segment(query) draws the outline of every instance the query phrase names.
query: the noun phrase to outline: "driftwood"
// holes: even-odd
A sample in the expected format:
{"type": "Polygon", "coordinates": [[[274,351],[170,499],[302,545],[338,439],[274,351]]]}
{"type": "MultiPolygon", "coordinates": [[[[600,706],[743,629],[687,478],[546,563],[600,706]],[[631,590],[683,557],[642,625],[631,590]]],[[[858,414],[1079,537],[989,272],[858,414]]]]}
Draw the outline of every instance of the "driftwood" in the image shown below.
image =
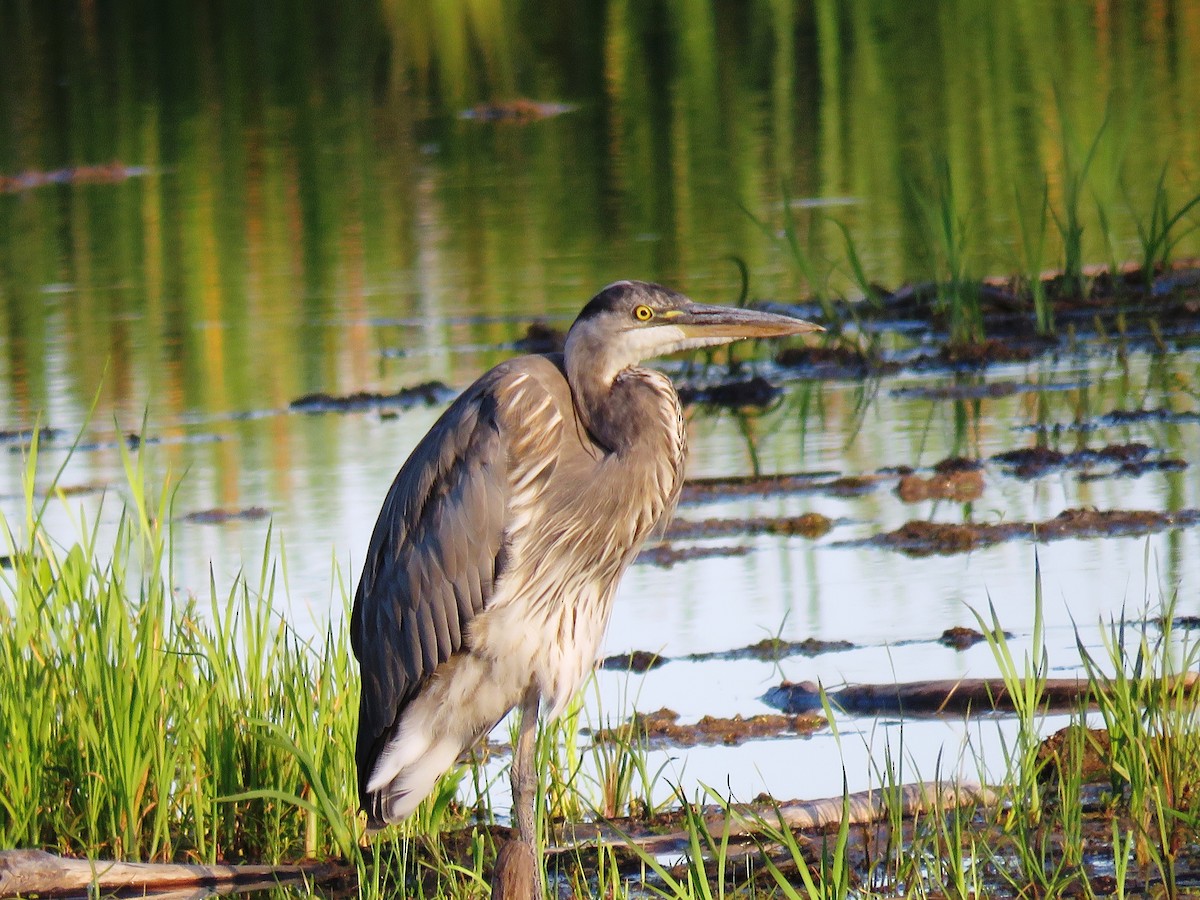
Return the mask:
{"type": "MultiPolygon", "coordinates": [[[[900,786],[893,790],[868,790],[852,794],[844,801],[842,797],[805,801],[793,801],[776,804],[734,804],[726,808],[715,808],[703,816],[709,834],[719,841],[726,835],[735,838],[761,833],[769,829],[821,830],[841,822],[845,812],[851,825],[861,825],[881,820],[897,802],[903,817],[976,805],[988,806],[996,803],[996,794],[987,786],[939,782],[920,782],[900,786]]],[[[546,853],[562,853],[584,848],[635,846],[650,854],[671,852],[688,846],[688,834],[682,830],[666,833],[634,833],[634,828],[623,829],[619,824],[596,824],[564,825],[559,844],[547,848],[546,853]]]]}
{"type": "Polygon", "coordinates": [[[281,883],[303,881],[329,881],[343,874],[343,868],[328,864],[294,865],[207,865],[139,863],[62,858],[43,850],[0,850],[0,897],[35,894],[45,897],[86,896],[96,887],[103,893],[122,891],[160,895],[167,893],[185,895],[184,889],[204,888],[203,895],[230,888],[247,889],[276,886],[281,883]]]}
{"type": "MultiPolygon", "coordinates": [[[[874,684],[852,685],[825,692],[829,702],[836,708],[857,714],[894,713],[930,715],[1014,709],[1013,702],[1003,678],[937,680],[895,684],[874,684]]],[[[1103,685],[1090,685],[1086,679],[1045,679],[1041,693],[1040,710],[1070,710],[1095,702],[1090,690],[1103,685]]],[[[794,683],[785,681],[765,694],[763,698],[766,703],[792,714],[822,710],[821,686],[809,681],[794,683]]],[[[1163,682],[1171,690],[1192,687],[1200,678],[1200,673],[1189,672],[1163,682]]]]}

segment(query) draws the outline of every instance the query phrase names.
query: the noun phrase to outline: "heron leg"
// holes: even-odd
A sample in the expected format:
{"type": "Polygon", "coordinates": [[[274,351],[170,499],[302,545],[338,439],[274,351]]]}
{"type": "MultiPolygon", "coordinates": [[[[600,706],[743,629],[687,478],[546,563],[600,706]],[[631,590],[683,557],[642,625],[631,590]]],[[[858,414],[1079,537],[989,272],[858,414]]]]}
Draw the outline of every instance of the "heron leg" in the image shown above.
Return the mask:
{"type": "Polygon", "coordinates": [[[536,848],[535,812],[537,779],[535,763],[536,735],[541,693],[532,684],[527,690],[521,704],[521,718],[518,737],[510,772],[513,802],[519,840],[536,848]]]}
{"type": "Polygon", "coordinates": [[[530,685],[522,699],[519,731],[510,770],[514,815],[517,827],[517,837],[504,845],[499,852],[493,877],[491,900],[540,900],[544,895],[544,877],[537,851],[536,816],[536,801],[537,779],[535,763],[536,735],[540,698],[538,690],[530,685]]]}

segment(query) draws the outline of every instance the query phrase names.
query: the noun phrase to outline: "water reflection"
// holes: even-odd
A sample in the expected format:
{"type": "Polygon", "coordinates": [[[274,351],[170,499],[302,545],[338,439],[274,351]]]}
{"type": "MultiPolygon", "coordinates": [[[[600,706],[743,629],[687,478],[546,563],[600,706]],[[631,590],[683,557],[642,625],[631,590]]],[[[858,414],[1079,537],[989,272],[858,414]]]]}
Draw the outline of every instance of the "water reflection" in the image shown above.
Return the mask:
{"type": "MultiPolygon", "coordinates": [[[[755,296],[786,300],[853,289],[846,233],[870,278],[888,285],[933,277],[938,250],[921,205],[944,165],[965,230],[966,265],[977,275],[1030,269],[1018,222],[1037,216],[1042,191],[1060,216],[1088,148],[1097,141],[1079,206],[1087,263],[1121,262],[1138,255],[1136,219],[1147,216],[1161,165],[1176,204],[1194,192],[1200,136],[1200,6],[1167,2],[1140,5],[946,2],[902,6],[874,0],[793,4],[583,2],[563,10],[497,0],[464,4],[262,2],[243,9],[141,2],[63,3],[11,0],[0,11],[0,176],[117,160],[149,171],[111,184],[59,184],[0,196],[0,427],[47,424],[111,443],[71,459],[64,483],[121,486],[122,461],[113,441],[148,424],[152,436],[219,438],[146,447],[155,474],[183,476],[176,511],[266,506],[285,545],[292,606],[301,630],[341,614],[341,582],[353,582],[386,484],[439,409],[409,410],[395,418],[286,415],[288,401],[308,392],[389,391],[437,377],[458,388],[502,357],[530,318],[569,318],[596,288],[620,276],[661,280],[708,300],[736,298],[744,259],[755,296]],[[519,95],[576,103],[577,111],[527,124],[462,120],[463,107],[519,95]],[[807,271],[778,233],[789,211],[807,271]]],[[[858,498],[779,498],[744,503],[739,515],[819,511],[840,523],[825,540],[754,538],[749,556],[633,570],[622,589],[606,651],[652,649],[675,655],[752,643],[768,634],[850,640],[871,648],[863,668],[821,660],[823,678],[883,678],[894,641],[930,638],[994,599],[1015,630],[1028,620],[1034,548],[1021,542],[957,557],[910,560],[883,551],[830,546],[930,513],[940,520],[1048,519],[1067,506],[1178,508],[1200,506],[1188,472],[1081,483],[1071,472],[1023,482],[989,468],[984,496],[971,506],[905,507],[886,486],[858,498]]],[[[909,373],[881,381],[792,384],[780,405],[759,417],[698,414],[692,422],[693,476],[823,469],[859,474],[961,454],[982,457],[1037,441],[1069,449],[1089,441],[1141,441],[1188,459],[1195,424],[1146,422],[1095,433],[1071,427],[1116,408],[1171,406],[1194,391],[1195,359],[1186,355],[1119,354],[1107,349],[992,370],[987,380],[1021,380],[1054,389],[946,401],[892,392],[949,379],[909,373]]],[[[1050,628],[1068,630],[1195,579],[1195,533],[1180,530],[1145,539],[1066,542],[1041,549],[1050,628]]],[[[174,537],[179,590],[201,594],[261,561],[265,523],[180,524],[174,537]]],[[[770,672],[733,676],[704,700],[748,713],[770,672]]],[[[0,454],[0,509],[16,515],[22,460],[0,454]]],[[[1062,261],[1061,243],[1051,222],[1041,258],[1047,268],[1062,261]]],[[[967,670],[967,658],[938,652],[938,672],[967,670]]],[[[671,705],[688,714],[686,691],[670,684],[671,705]]],[[[1200,253],[1200,236],[1188,234],[1176,252],[1200,253]]]]}

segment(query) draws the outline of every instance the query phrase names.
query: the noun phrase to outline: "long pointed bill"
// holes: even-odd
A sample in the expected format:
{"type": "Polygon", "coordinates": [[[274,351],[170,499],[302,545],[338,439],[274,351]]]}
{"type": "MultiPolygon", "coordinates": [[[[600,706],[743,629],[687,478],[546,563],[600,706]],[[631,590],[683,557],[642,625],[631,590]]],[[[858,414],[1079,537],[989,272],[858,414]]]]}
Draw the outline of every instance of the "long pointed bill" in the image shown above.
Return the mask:
{"type": "Polygon", "coordinates": [[[669,321],[681,329],[689,339],[733,339],[779,337],[824,331],[823,327],[805,320],[788,316],[754,310],[730,307],[712,306],[694,303],[668,313],[669,321]]]}

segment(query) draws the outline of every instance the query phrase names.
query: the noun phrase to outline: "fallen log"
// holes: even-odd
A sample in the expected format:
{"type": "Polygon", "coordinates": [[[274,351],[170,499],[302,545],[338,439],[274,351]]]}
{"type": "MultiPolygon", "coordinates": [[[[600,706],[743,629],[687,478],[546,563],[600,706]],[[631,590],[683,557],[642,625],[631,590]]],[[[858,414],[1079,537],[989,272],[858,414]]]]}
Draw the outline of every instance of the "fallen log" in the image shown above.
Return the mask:
{"type": "MultiPolygon", "coordinates": [[[[761,834],[772,829],[784,828],[794,831],[818,831],[839,824],[845,815],[851,825],[864,825],[884,819],[897,804],[903,818],[934,812],[942,812],[967,806],[991,806],[997,802],[996,793],[988,787],[970,783],[918,782],[899,786],[893,790],[867,790],[840,797],[773,804],[759,803],[713,807],[704,813],[705,826],[715,840],[720,841],[725,835],[735,838],[761,834]]],[[[634,846],[651,855],[685,850],[689,845],[689,834],[682,830],[660,833],[645,833],[644,822],[622,821],[565,825],[559,831],[559,841],[545,850],[552,855],[588,848],[634,846]]]]}
{"type": "Polygon", "coordinates": [[[0,851],[0,897],[36,894],[43,897],[89,896],[96,888],[102,893],[121,891],[156,894],[187,888],[206,888],[214,890],[231,887],[274,886],[290,882],[327,882],[347,874],[345,867],[326,863],[298,865],[209,865],[142,863],[64,858],[41,850],[23,849],[0,851]]]}
{"type": "MultiPolygon", "coordinates": [[[[885,714],[889,713],[926,715],[1013,710],[1014,704],[1006,684],[1002,678],[936,680],[894,684],[856,684],[824,692],[832,707],[854,714],[885,714]]],[[[1045,679],[1042,685],[1039,710],[1069,711],[1095,702],[1091,690],[1103,686],[1090,683],[1084,678],[1045,679]]],[[[821,686],[810,681],[796,683],[785,681],[762,696],[764,702],[789,714],[818,711],[823,708],[821,686]]],[[[1173,690],[1194,686],[1200,673],[1189,672],[1164,681],[1164,689],[1173,690]]]]}

